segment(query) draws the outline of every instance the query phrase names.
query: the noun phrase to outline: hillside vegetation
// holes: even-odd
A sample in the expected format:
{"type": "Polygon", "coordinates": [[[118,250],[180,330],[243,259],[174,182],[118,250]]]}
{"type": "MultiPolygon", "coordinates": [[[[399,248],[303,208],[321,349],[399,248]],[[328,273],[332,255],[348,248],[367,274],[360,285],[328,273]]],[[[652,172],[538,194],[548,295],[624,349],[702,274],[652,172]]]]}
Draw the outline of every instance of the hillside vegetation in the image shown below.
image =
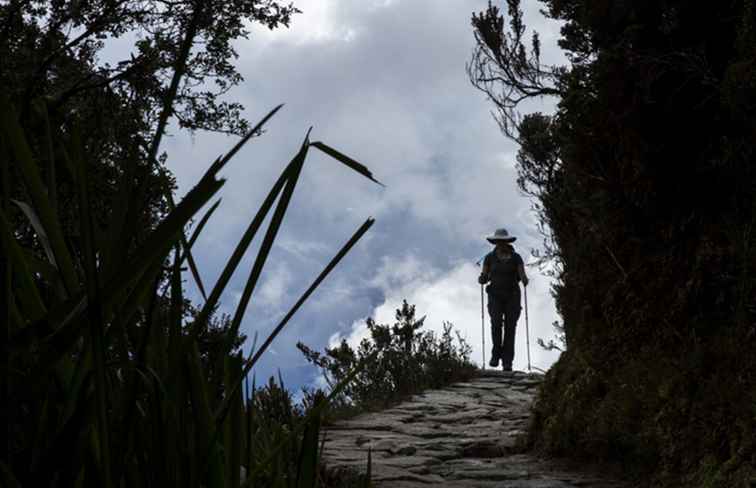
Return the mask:
{"type": "Polygon", "coordinates": [[[241,322],[282,223],[310,149],[321,151],[371,180],[369,169],[321,142],[311,142],[308,134],[245,229],[216,282],[206,288],[192,256],[193,245],[221,202],[209,203],[226,181],[218,175],[250,139],[260,135],[265,124],[281,107],[273,108],[254,128],[240,116],[241,105],[217,99],[242,79],[228,60],[236,56],[230,42],[248,34],[243,25],[254,21],[272,28],[287,24],[297,9],[268,0],[171,2],[142,1],[96,2],[6,2],[0,5],[0,153],[0,310],[5,337],[2,366],[2,417],[7,436],[0,453],[0,486],[204,487],[275,486],[280,487],[335,486],[340,480],[323,480],[319,460],[319,427],[324,410],[362,365],[358,366],[328,393],[314,392],[296,413],[285,391],[273,383],[259,389],[245,381],[256,363],[295,312],[374,222],[369,218],[343,246],[264,341],[245,358],[242,354],[241,322]],[[185,129],[219,131],[243,136],[223,155],[217,158],[179,202],[174,201],[175,183],[159,147],[170,121],[185,129]],[[220,299],[240,261],[267,219],[267,226],[233,316],[217,315],[220,299]],[[132,55],[114,65],[101,61],[105,41],[128,33],[137,39],[132,55]],[[184,296],[184,270],[189,269],[203,298],[199,306],[184,296]],[[198,91],[202,81],[213,79],[217,91],[198,91]]]}
{"type": "Polygon", "coordinates": [[[559,43],[570,61],[562,68],[541,65],[539,37],[528,37],[517,0],[508,0],[505,12],[492,5],[471,19],[478,46],[467,69],[472,83],[491,97],[502,132],[519,143],[518,166],[520,187],[534,198],[544,232],[544,259],[551,259],[559,272],[554,292],[563,321],[567,350],[545,378],[531,431],[533,445],[553,453],[618,461],[628,470],[650,474],[658,486],[750,486],[756,474],[756,354],[756,228],[756,11],[751,0],[722,2],[541,0],[545,15],[562,23],[559,43]],[[555,96],[558,103],[554,114],[522,113],[520,102],[536,96],[555,96]]]}

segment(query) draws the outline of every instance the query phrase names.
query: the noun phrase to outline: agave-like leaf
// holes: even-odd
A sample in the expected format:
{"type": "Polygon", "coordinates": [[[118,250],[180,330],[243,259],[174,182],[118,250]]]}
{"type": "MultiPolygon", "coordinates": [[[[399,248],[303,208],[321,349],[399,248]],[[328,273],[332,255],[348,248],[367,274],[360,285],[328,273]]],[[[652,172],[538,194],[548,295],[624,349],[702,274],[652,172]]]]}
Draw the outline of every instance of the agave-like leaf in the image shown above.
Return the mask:
{"type": "Polygon", "coordinates": [[[215,173],[209,170],[200,181],[159,225],[134,253],[130,260],[121,267],[120,272],[114,273],[119,279],[112,279],[104,287],[104,295],[107,299],[111,299],[119,292],[131,285],[157,257],[165,255],[178,239],[183,228],[189,220],[222,186],[226,180],[215,178],[215,173]]]}
{"type": "Polygon", "coordinates": [[[220,161],[221,166],[226,164],[251,138],[253,136],[260,133],[265,123],[282,108],[284,104],[280,104],[275,107],[244,136],[220,161]]]}
{"type": "Polygon", "coordinates": [[[15,112],[4,94],[0,99],[0,124],[5,134],[4,139],[12,150],[42,227],[49,238],[50,245],[67,291],[71,295],[75,295],[79,289],[78,278],[73,264],[73,260],[66,246],[61,228],[42,182],[30,148],[16,117],[15,112]]]}
{"type": "MultiPolygon", "coordinates": [[[[106,333],[106,343],[112,343],[121,337],[127,324],[132,323],[135,315],[140,309],[144,307],[154,287],[155,281],[160,273],[163,261],[161,256],[152,264],[130,291],[124,303],[113,316],[112,322],[106,333]]],[[[121,359],[126,361],[128,354],[124,355],[121,350],[121,359]]]]}
{"type": "MultiPolygon", "coordinates": [[[[135,252],[129,261],[122,264],[117,272],[104,284],[101,295],[103,307],[107,314],[116,306],[115,299],[131,286],[156,262],[165,256],[190,218],[219,190],[225,180],[215,179],[215,172],[209,170],[193,189],[189,191],[181,202],[157,227],[135,252]]],[[[26,334],[11,339],[11,345],[30,340],[30,334],[41,337],[51,330],[55,331],[45,341],[50,345],[47,349],[50,354],[56,357],[62,356],[78,338],[83,322],[73,320],[86,309],[87,302],[85,297],[79,296],[49,313],[30,327],[26,334]]]]}
{"type": "Polygon", "coordinates": [[[27,267],[30,272],[38,275],[52,285],[60,282],[60,278],[58,270],[48,261],[44,259],[40,259],[31,249],[22,248],[21,252],[27,265],[27,267]]]}
{"type": "MultiPolygon", "coordinates": [[[[280,104],[272,110],[261,120],[257,123],[255,127],[246,134],[228,153],[217,160],[214,164],[216,172],[220,170],[250,139],[254,134],[259,134],[265,124],[284,104],[280,104]]],[[[191,252],[191,242],[188,244],[182,231],[181,238],[181,243],[185,251],[185,255],[189,265],[192,275],[196,282],[204,300],[208,302],[207,294],[191,252]]],[[[169,205],[173,207],[172,195],[168,194],[169,205]]],[[[218,203],[206,214],[207,218],[214,210],[218,203]]],[[[201,223],[199,230],[205,223],[201,223]]],[[[195,232],[195,236],[199,234],[195,232]]]]}
{"type": "Polygon", "coordinates": [[[196,429],[200,458],[206,468],[207,480],[207,486],[223,488],[224,483],[224,475],[220,459],[219,446],[217,440],[217,430],[213,421],[207,389],[207,383],[204,376],[196,343],[192,343],[189,347],[185,360],[187,369],[189,373],[189,390],[196,429]]]}
{"type": "MultiPolygon", "coordinates": [[[[218,199],[208,210],[203,216],[197,225],[192,234],[188,242],[189,249],[190,247],[191,249],[198,238],[207,222],[212,215],[219,206],[222,199],[218,199]]],[[[188,254],[185,249],[181,256],[181,264],[186,258],[188,254]]]]}
{"type": "Polygon", "coordinates": [[[109,426],[108,388],[105,377],[106,367],[106,345],[104,341],[104,325],[98,272],[95,255],[96,248],[88,189],[87,164],[83,154],[78,127],[74,126],[72,132],[72,160],[77,171],[77,189],[80,231],[83,247],[83,262],[86,278],[87,308],[90,331],[90,343],[93,353],[93,365],[95,376],[95,393],[97,401],[97,416],[98,438],[100,442],[102,466],[105,488],[112,486],[111,465],[110,457],[111,451],[109,426]]]}
{"type": "Polygon", "coordinates": [[[217,304],[221,296],[248,247],[282,189],[288,178],[294,160],[292,160],[271,189],[257,213],[250,223],[226,264],[201,311],[191,326],[190,337],[196,338],[200,331],[205,327],[207,320],[217,304]]]}
{"type": "Polygon", "coordinates": [[[129,231],[126,226],[132,195],[137,190],[134,185],[137,174],[138,148],[130,148],[133,152],[125,161],[122,175],[117,184],[118,191],[111,204],[111,214],[109,218],[110,225],[105,236],[105,245],[101,248],[103,275],[106,280],[120,262],[125,259],[128,248],[124,243],[129,231]]]}
{"type": "Polygon", "coordinates": [[[57,269],[57,266],[53,250],[46,232],[39,218],[32,207],[24,202],[13,199],[9,200],[16,205],[20,209],[34,229],[50,264],[57,269]]]}
{"type": "Polygon", "coordinates": [[[321,423],[321,415],[314,415],[305,425],[300,450],[297,468],[297,473],[296,488],[314,488],[317,481],[317,467],[319,456],[319,438],[321,423]]]}
{"type": "MultiPolygon", "coordinates": [[[[242,426],[243,402],[241,397],[238,396],[230,408],[230,413],[225,422],[224,431],[225,441],[224,443],[226,455],[226,478],[228,487],[238,487],[241,481],[240,478],[242,451],[243,431],[242,426]]],[[[241,369],[242,359],[239,353],[233,356],[225,356],[225,375],[224,383],[229,384],[239,373],[237,372],[241,369]]]]}
{"type": "Polygon", "coordinates": [[[43,316],[46,312],[46,307],[41,297],[28,268],[26,259],[21,248],[13,237],[11,228],[2,210],[0,210],[0,242],[2,242],[2,248],[12,266],[12,270],[16,287],[9,296],[17,298],[28,320],[36,320],[43,316]]]}
{"type": "Polygon", "coordinates": [[[201,278],[199,271],[194,259],[193,255],[191,251],[191,247],[188,243],[182,229],[179,239],[180,244],[184,248],[191,274],[194,279],[203,298],[203,299],[207,300],[207,296],[204,285],[201,278]]]}
{"type": "MultiPolygon", "coordinates": [[[[183,293],[181,277],[181,265],[180,246],[176,244],[174,252],[174,263],[171,278],[170,316],[169,329],[169,340],[171,344],[179,344],[181,340],[181,332],[184,307],[183,293]]],[[[170,350],[178,350],[177,346],[169,349],[169,351],[165,351],[164,354],[170,354],[170,350]]],[[[177,366],[177,364],[171,364],[171,368],[177,366]]]]}
{"type": "Polygon", "coordinates": [[[337,160],[381,186],[385,186],[373,177],[372,172],[364,165],[320,141],[310,143],[310,145],[320,150],[326,154],[337,160]]]}
{"type": "Polygon", "coordinates": [[[181,257],[180,263],[187,259],[193,276],[196,282],[204,300],[207,301],[207,295],[201,278],[191,252],[192,246],[201,232],[209,218],[218,207],[221,201],[219,198],[203,216],[187,244],[183,233],[181,243],[184,251],[181,257]]]}
{"type": "Polygon", "coordinates": [[[237,334],[244,314],[278,232],[291,199],[307,155],[309,130],[299,152],[295,157],[287,181],[270,222],[247,281],[244,288],[231,323],[230,332],[227,339],[226,347],[227,351],[231,346],[233,339],[237,334]]]}
{"type": "Polygon", "coordinates": [[[246,363],[241,377],[232,385],[230,385],[226,398],[215,416],[217,422],[222,422],[226,415],[230,399],[235,396],[243,379],[250,371],[278,334],[296,312],[312,293],[371,226],[373,225],[375,219],[369,218],[354,234],[323,270],[271,333],[265,341],[254,353],[246,363]]]}
{"type": "MultiPolygon", "coordinates": [[[[124,325],[131,321],[131,313],[136,310],[136,304],[142,305],[145,301],[146,319],[143,329],[141,339],[138,344],[132,362],[136,365],[147,365],[147,351],[150,338],[155,325],[153,318],[152,310],[157,294],[157,277],[160,271],[160,262],[156,262],[149,272],[145,274],[135,288],[127,303],[116,316],[116,321],[108,332],[112,332],[117,326],[122,334],[124,325]]],[[[139,402],[140,389],[138,389],[137,378],[132,375],[126,377],[125,385],[120,408],[120,412],[125,412],[123,423],[124,427],[117,445],[126,446],[126,451],[131,452],[136,441],[133,434],[138,426],[137,410],[133,407],[139,402]]],[[[130,471],[124,463],[129,459],[120,458],[114,467],[115,479],[120,479],[122,473],[130,471]]],[[[175,386],[176,382],[182,382],[183,378],[170,383],[171,386],[175,386]]],[[[131,368],[134,372],[139,373],[139,368],[131,368]]],[[[149,370],[149,366],[145,366],[145,370],[149,370]]]]}
{"type": "MultiPolygon", "coordinates": [[[[207,300],[205,288],[200,275],[191,251],[191,244],[187,242],[183,229],[182,230],[179,237],[180,246],[184,249],[185,255],[189,265],[190,271],[204,299],[207,300]]],[[[166,196],[169,208],[172,211],[175,206],[173,195],[170,193],[166,196]]]]}
{"type": "Polygon", "coordinates": [[[36,111],[42,118],[44,122],[45,132],[45,147],[47,154],[47,169],[46,173],[47,179],[47,189],[48,195],[53,212],[57,215],[57,185],[56,170],[54,150],[54,141],[52,133],[46,101],[42,97],[31,102],[36,111]]]}

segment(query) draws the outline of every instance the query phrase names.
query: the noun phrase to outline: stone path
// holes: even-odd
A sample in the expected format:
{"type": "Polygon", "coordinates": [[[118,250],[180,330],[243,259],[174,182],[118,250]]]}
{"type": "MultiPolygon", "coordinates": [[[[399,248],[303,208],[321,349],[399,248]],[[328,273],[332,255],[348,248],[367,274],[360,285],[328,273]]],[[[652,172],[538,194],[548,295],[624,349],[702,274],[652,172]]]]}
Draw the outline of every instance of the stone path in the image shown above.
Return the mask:
{"type": "Polygon", "coordinates": [[[619,488],[627,485],[582,472],[578,473],[528,454],[517,453],[516,439],[526,428],[529,412],[541,375],[516,372],[485,371],[478,377],[468,382],[455,384],[440,390],[428,391],[394,407],[380,412],[364,414],[328,427],[325,431],[324,460],[329,468],[358,470],[364,473],[367,465],[368,447],[372,452],[372,480],[375,487],[427,488],[433,485],[463,488],[569,488],[574,487],[619,488]]]}

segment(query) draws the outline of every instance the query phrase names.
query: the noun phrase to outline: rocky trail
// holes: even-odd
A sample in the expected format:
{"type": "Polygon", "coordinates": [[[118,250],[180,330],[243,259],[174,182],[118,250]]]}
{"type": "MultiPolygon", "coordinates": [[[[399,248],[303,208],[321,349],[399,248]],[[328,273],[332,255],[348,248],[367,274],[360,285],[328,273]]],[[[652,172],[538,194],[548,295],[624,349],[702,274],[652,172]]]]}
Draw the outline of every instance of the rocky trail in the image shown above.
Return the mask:
{"type": "Polygon", "coordinates": [[[556,461],[542,459],[517,449],[517,438],[525,431],[531,405],[542,375],[516,372],[485,371],[468,382],[454,384],[442,389],[428,391],[382,412],[369,413],[336,423],[325,429],[324,459],[329,467],[337,469],[353,469],[365,473],[369,448],[372,453],[372,482],[376,487],[418,488],[434,486],[468,488],[476,487],[497,488],[567,488],[574,487],[627,488],[626,484],[606,478],[599,474],[567,468],[556,461]]]}

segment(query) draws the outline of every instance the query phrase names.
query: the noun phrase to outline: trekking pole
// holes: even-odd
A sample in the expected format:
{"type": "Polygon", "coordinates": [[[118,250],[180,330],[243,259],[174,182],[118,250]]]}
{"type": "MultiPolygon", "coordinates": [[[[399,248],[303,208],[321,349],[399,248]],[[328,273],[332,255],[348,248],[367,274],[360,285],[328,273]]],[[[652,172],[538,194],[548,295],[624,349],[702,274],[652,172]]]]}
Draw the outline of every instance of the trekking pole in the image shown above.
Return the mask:
{"type": "Polygon", "coordinates": [[[524,286],[524,292],[525,310],[526,332],[527,355],[528,365],[528,372],[531,372],[531,363],[530,352],[529,333],[528,313],[527,290],[527,286],[524,286]]]}
{"type": "Polygon", "coordinates": [[[485,331],[484,308],[484,286],[485,285],[481,284],[481,321],[482,343],[482,369],[485,369],[485,331]]]}
{"type": "MultiPolygon", "coordinates": [[[[481,283],[481,326],[482,348],[482,369],[485,369],[485,331],[484,308],[484,284],[481,283]]],[[[476,266],[481,266],[485,258],[485,254],[476,262],[476,266]]]]}

